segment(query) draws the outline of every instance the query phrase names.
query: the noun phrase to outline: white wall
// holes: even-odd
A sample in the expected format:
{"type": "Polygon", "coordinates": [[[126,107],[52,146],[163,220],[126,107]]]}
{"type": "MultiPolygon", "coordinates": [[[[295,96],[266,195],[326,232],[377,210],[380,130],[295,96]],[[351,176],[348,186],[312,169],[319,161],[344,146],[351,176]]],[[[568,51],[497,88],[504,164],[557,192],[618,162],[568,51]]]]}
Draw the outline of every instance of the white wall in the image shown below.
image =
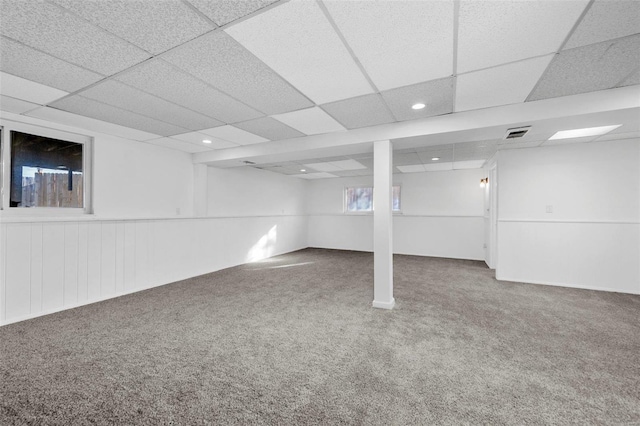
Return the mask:
{"type": "Polygon", "coordinates": [[[640,293],[640,139],[617,141],[553,146],[540,148],[502,151],[498,159],[498,198],[499,206],[497,279],[597,289],[633,293],[640,293]],[[547,205],[553,211],[547,214],[547,205]]]}
{"type": "Polygon", "coordinates": [[[244,167],[223,169],[208,167],[208,215],[215,217],[242,216],[295,215],[306,215],[306,198],[307,182],[301,179],[289,177],[284,175],[250,167],[244,167]]]}
{"type": "Polygon", "coordinates": [[[188,154],[144,143],[26,117],[11,116],[27,123],[83,134],[94,137],[93,195],[94,215],[43,218],[26,211],[29,216],[0,215],[0,325],[114,297],[306,247],[307,221],[305,214],[305,182],[264,171],[246,168],[235,170],[207,170],[195,169],[188,154]],[[198,181],[198,194],[208,199],[209,214],[219,217],[194,217],[194,173],[198,181]]]}
{"type": "Polygon", "coordinates": [[[190,154],[152,145],[114,137],[96,136],[94,144],[94,168],[93,175],[94,213],[100,217],[135,218],[191,216],[193,212],[193,166],[190,154]]]}
{"type": "MultiPolygon", "coordinates": [[[[394,175],[394,185],[401,185],[402,214],[394,215],[394,253],[469,259],[484,259],[483,191],[479,187],[479,181],[485,175],[482,169],[466,170],[402,174],[394,175]]],[[[353,177],[316,180],[309,182],[308,204],[309,224],[308,246],[327,248],[368,251],[373,249],[373,225],[372,216],[368,214],[355,215],[343,213],[344,188],[348,186],[372,186],[372,177],[353,177]]]]}

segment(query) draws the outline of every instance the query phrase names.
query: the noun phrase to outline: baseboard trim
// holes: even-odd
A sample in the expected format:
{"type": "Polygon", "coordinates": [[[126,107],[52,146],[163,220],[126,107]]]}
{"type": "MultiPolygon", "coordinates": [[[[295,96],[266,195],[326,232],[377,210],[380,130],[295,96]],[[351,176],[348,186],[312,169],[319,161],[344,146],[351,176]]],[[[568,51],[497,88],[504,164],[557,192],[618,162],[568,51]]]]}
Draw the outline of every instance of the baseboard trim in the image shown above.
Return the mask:
{"type": "Polygon", "coordinates": [[[543,285],[548,286],[561,287],[577,289],[597,291],[613,292],[616,293],[627,294],[640,295],[640,288],[636,292],[619,289],[615,289],[595,286],[589,286],[572,284],[552,282],[550,281],[534,281],[526,280],[515,278],[506,278],[501,276],[499,277],[496,273],[496,280],[501,281],[506,281],[521,284],[543,285]]]}
{"type": "Polygon", "coordinates": [[[383,302],[374,300],[372,304],[373,307],[376,308],[385,309],[390,310],[394,308],[395,304],[395,300],[393,297],[390,302],[383,302]]]}

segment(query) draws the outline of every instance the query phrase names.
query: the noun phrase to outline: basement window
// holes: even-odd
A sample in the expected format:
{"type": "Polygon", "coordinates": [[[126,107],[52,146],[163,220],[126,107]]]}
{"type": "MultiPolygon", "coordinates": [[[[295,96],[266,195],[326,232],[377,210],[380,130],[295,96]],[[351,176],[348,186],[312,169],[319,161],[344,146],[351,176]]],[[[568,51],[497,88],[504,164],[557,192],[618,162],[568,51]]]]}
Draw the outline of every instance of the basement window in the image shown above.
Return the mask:
{"type": "MultiPolygon", "coordinates": [[[[350,213],[362,213],[373,212],[374,208],[373,203],[373,187],[347,187],[345,190],[345,212],[350,213]]],[[[392,212],[401,212],[401,186],[392,186],[392,212]]]]}
{"type": "Polygon", "coordinates": [[[3,131],[4,140],[2,157],[4,169],[2,182],[9,187],[4,189],[2,203],[6,211],[28,211],[42,213],[82,213],[88,211],[89,199],[87,168],[88,151],[90,147],[90,138],[78,135],[47,129],[42,129],[16,123],[5,125],[3,131]]]}

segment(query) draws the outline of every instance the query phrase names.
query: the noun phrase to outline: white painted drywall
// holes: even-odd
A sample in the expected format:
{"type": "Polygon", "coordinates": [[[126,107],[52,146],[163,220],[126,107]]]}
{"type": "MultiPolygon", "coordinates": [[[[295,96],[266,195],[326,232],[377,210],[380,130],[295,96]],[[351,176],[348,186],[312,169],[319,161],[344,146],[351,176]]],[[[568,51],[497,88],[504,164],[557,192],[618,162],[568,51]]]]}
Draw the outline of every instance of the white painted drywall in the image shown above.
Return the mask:
{"type": "MultiPolygon", "coordinates": [[[[482,169],[401,174],[393,175],[394,185],[401,185],[402,214],[394,214],[393,244],[395,253],[480,260],[484,259],[483,191],[479,187],[479,180],[485,176],[482,169]]],[[[373,251],[373,225],[372,216],[368,214],[344,214],[343,209],[344,188],[351,186],[372,186],[372,177],[350,177],[309,181],[307,209],[309,216],[309,230],[308,245],[314,247],[366,251],[373,251]]]]}
{"type": "Polygon", "coordinates": [[[288,215],[306,215],[306,196],[307,182],[301,179],[250,167],[244,167],[223,169],[208,167],[208,216],[217,217],[288,215]]]}
{"type": "Polygon", "coordinates": [[[502,151],[498,159],[499,185],[498,257],[496,273],[497,279],[635,293],[640,293],[640,139],[562,145],[529,149],[502,151]]]}
{"type": "Polygon", "coordinates": [[[149,218],[182,216],[188,217],[193,215],[193,189],[194,167],[189,154],[149,144],[114,137],[96,136],[94,140],[94,171],[93,175],[94,185],[94,212],[98,217],[113,218],[149,218]]]}

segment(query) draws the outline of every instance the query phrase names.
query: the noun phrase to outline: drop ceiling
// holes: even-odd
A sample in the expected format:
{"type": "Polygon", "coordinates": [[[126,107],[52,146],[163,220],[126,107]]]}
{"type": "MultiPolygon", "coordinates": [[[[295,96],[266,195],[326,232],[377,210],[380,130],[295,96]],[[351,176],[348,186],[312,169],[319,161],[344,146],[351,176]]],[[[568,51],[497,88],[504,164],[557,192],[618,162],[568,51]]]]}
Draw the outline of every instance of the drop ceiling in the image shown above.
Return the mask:
{"type": "MultiPolygon", "coordinates": [[[[1,0],[0,9],[0,109],[12,113],[79,126],[195,154],[324,134],[337,134],[370,127],[624,87],[640,84],[640,2],[633,0],[515,1],[427,1],[259,0],[237,1],[173,0],[152,1],[142,0],[1,0]],[[410,107],[417,101],[427,106],[419,111],[410,107]]],[[[396,171],[471,167],[506,146],[492,136],[465,148],[462,141],[429,142],[432,146],[401,147],[408,142],[397,141],[396,171]],[[429,151],[440,152],[439,166],[433,166],[429,151]]],[[[267,169],[295,176],[306,164],[367,160],[346,155],[330,162],[325,155],[292,164],[257,164],[267,169]]],[[[363,169],[315,170],[317,177],[358,175],[371,170],[365,162],[363,169]]],[[[540,146],[544,141],[528,139],[510,143],[508,147],[540,146]]],[[[638,130],[628,125],[619,129],[621,134],[634,135],[638,130]]]]}

